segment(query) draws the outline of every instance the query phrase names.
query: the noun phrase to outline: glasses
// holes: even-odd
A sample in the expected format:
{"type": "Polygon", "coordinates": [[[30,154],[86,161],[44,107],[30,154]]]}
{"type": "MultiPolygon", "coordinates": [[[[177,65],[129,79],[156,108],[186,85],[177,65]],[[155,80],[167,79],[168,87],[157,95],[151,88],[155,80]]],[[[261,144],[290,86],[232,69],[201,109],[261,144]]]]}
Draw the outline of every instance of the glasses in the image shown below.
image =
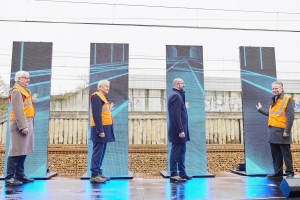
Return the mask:
{"type": "Polygon", "coordinates": [[[31,80],[30,79],[29,77],[21,77],[19,78],[23,78],[27,80],[31,80]]]}

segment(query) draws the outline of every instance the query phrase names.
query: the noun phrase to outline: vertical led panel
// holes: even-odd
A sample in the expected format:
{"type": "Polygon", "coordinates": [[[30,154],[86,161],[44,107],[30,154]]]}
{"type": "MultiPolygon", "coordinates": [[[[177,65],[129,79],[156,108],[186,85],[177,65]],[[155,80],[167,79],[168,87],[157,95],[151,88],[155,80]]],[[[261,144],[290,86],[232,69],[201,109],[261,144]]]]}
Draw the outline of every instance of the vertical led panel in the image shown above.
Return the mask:
{"type": "MultiPolygon", "coordinates": [[[[38,93],[38,101],[34,104],[36,112],[36,116],[34,120],[34,154],[28,154],[25,163],[25,174],[30,177],[38,178],[46,177],[47,173],[48,144],[49,117],[50,109],[51,78],[52,56],[52,43],[44,42],[14,42],[13,46],[11,70],[10,89],[15,85],[15,76],[16,72],[21,70],[29,72],[30,78],[30,82],[28,86],[32,94],[38,93]]],[[[7,158],[10,142],[9,125],[8,127],[6,141],[5,157],[7,162],[7,158]]],[[[9,111],[8,113],[8,122],[9,120],[9,111]]],[[[6,172],[6,163],[5,165],[5,174],[6,172]]]]}
{"type": "Polygon", "coordinates": [[[258,112],[256,108],[257,103],[260,101],[264,109],[269,109],[270,102],[272,95],[272,84],[276,79],[275,49],[271,47],[239,47],[242,88],[242,101],[244,129],[246,173],[248,175],[273,173],[273,167],[270,146],[267,141],[268,121],[268,117],[258,112]]]}
{"type": "MultiPolygon", "coordinates": [[[[187,142],[186,159],[186,170],[189,175],[207,175],[207,164],[206,145],[205,122],[204,84],[203,71],[203,50],[202,46],[182,46],[166,45],[166,79],[167,97],[173,89],[173,80],[176,78],[182,78],[186,84],[185,91],[186,101],[189,105],[188,112],[188,126],[191,141],[187,142]]],[[[169,161],[170,149],[171,145],[169,142],[168,149],[168,164],[170,165],[169,161]]],[[[168,172],[171,167],[168,166],[168,172]]]]}
{"type": "MultiPolygon", "coordinates": [[[[116,104],[112,114],[115,122],[114,127],[115,142],[108,142],[106,152],[102,166],[104,175],[119,177],[128,176],[128,64],[129,44],[96,43],[91,43],[90,50],[90,95],[97,91],[98,82],[105,79],[110,81],[110,90],[108,95],[109,102],[116,104]]],[[[90,176],[90,164],[92,152],[92,143],[89,139],[88,146],[88,171],[87,176],[90,176]]],[[[90,128],[89,130],[89,138],[90,136],[90,128]]]]}

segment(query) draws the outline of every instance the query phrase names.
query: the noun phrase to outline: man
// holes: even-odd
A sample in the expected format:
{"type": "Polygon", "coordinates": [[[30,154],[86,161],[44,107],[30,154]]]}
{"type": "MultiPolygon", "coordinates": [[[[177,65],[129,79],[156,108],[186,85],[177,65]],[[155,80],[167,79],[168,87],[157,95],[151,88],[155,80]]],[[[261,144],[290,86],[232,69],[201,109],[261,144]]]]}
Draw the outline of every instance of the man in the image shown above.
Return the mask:
{"type": "Polygon", "coordinates": [[[192,178],[186,174],[185,165],[186,142],[190,140],[188,128],[188,121],[187,108],[185,104],[185,94],[184,89],[185,85],[183,80],[180,78],[176,78],[173,82],[174,87],[168,98],[168,118],[169,122],[168,127],[168,136],[169,140],[172,144],[170,155],[170,179],[177,181],[185,181],[192,178]]]}
{"type": "Polygon", "coordinates": [[[91,175],[90,182],[95,183],[102,183],[109,180],[110,178],[103,175],[101,168],[105,154],[107,142],[114,142],[115,140],[113,129],[113,123],[112,112],[114,104],[109,104],[108,100],[107,95],[109,91],[110,82],[106,80],[103,80],[98,83],[98,88],[99,92],[95,92],[95,93],[91,95],[91,107],[90,116],[91,134],[90,139],[93,143],[93,151],[91,159],[91,175]]]}
{"type": "Polygon", "coordinates": [[[30,90],[26,88],[30,82],[29,73],[25,71],[17,71],[15,77],[15,85],[11,90],[8,98],[11,106],[10,113],[10,144],[7,161],[7,174],[5,178],[6,185],[16,186],[21,185],[24,183],[33,182],[35,179],[30,179],[25,176],[24,171],[24,166],[26,155],[34,152],[34,123],[35,111],[34,104],[37,100],[37,93],[32,96],[30,90]]]}
{"type": "Polygon", "coordinates": [[[272,101],[269,110],[264,110],[260,102],[258,102],[257,108],[259,112],[269,117],[268,122],[268,141],[270,144],[272,156],[273,161],[274,173],[266,176],[269,178],[279,177],[283,176],[283,158],[286,166],[286,174],[287,178],[293,178],[294,174],[293,167],[291,150],[290,149],[290,145],[292,142],[291,127],[292,129],[294,118],[294,102],[292,98],[284,93],[283,84],[280,82],[273,82],[272,85],[272,89],[274,96],[272,97],[272,101]]]}

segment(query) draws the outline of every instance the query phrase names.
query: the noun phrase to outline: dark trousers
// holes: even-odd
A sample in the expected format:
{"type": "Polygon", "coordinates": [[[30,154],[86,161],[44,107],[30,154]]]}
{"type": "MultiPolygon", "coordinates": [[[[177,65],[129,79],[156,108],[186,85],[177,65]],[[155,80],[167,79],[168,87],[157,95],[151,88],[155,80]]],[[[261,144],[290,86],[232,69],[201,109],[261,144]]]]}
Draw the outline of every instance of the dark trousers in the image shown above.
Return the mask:
{"type": "Polygon", "coordinates": [[[101,168],[105,154],[107,143],[95,142],[93,142],[93,151],[91,159],[91,166],[90,168],[91,172],[91,176],[94,177],[98,176],[98,175],[102,174],[102,170],[101,168]]]}
{"type": "Polygon", "coordinates": [[[286,174],[289,175],[289,174],[294,175],[292,159],[292,156],[290,148],[290,144],[278,144],[270,143],[271,150],[273,162],[274,172],[279,174],[283,174],[283,160],[284,160],[286,167],[286,174]]]}
{"type": "Polygon", "coordinates": [[[172,145],[170,155],[170,170],[171,176],[177,176],[179,170],[179,175],[184,175],[186,174],[185,167],[185,157],[186,147],[186,143],[172,143],[172,145]]]}
{"type": "Polygon", "coordinates": [[[26,157],[26,155],[23,155],[19,156],[8,156],[7,161],[7,177],[6,175],[5,179],[9,179],[13,177],[21,177],[25,176],[24,171],[24,165],[26,157]]]}

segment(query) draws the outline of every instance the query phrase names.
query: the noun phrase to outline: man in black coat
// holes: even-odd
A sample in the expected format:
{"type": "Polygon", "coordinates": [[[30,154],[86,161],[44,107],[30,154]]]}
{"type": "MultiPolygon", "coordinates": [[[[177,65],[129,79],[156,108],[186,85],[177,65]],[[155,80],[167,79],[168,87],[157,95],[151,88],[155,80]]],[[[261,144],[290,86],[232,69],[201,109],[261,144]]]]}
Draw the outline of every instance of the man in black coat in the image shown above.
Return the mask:
{"type": "Polygon", "coordinates": [[[262,103],[258,102],[257,108],[259,112],[269,117],[268,124],[268,141],[270,144],[272,156],[273,161],[274,173],[267,176],[269,178],[281,177],[283,174],[283,160],[285,161],[286,169],[286,174],[287,178],[293,178],[294,174],[293,168],[292,157],[290,146],[292,143],[292,135],[291,130],[293,125],[294,117],[294,102],[292,98],[284,94],[283,84],[280,82],[274,82],[272,85],[272,89],[273,95],[271,103],[269,110],[263,109],[261,104],[262,103]]]}
{"type": "Polygon", "coordinates": [[[183,80],[180,78],[176,78],[173,82],[174,87],[168,98],[168,103],[167,101],[168,109],[168,136],[169,140],[172,144],[170,155],[170,179],[177,181],[185,181],[192,178],[186,174],[185,165],[186,142],[190,140],[188,128],[188,117],[186,104],[185,99],[185,94],[184,89],[185,85],[183,80]]]}

